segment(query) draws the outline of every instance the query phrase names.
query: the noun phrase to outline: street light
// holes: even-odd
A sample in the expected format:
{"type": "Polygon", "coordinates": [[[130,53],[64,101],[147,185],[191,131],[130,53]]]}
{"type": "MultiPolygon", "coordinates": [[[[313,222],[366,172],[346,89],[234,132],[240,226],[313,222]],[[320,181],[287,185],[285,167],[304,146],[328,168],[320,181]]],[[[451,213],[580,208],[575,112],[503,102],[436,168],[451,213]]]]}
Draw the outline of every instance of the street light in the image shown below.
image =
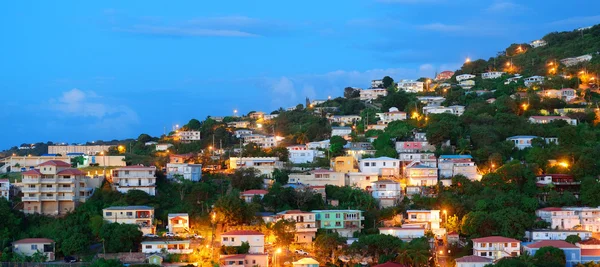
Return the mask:
{"type": "Polygon", "coordinates": [[[278,257],[276,256],[282,252],[281,248],[277,248],[276,252],[275,250],[274,258],[274,262],[275,266],[279,266],[278,262],[277,261],[278,257]]]}
{"type": "Polygon", "coordinates": [[[470,63],[471,61],[469,57],[468,56],[465,60],[465,63],[470,63]]]}
{"type": "Polygon", "coordinates": [[[445,226],[447,223],[447,210],[443,210],[443,212],[445,216],[445,226]]]}

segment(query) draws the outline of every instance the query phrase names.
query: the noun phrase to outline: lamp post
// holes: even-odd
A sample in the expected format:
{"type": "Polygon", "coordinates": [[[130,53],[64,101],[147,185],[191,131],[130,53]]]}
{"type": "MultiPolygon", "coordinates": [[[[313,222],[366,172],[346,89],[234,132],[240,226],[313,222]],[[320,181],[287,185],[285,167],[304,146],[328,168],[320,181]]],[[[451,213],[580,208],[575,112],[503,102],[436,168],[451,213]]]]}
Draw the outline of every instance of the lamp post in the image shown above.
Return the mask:
{"type": "Polygon", "coordinates": [[[281,253],[282,249],[281,251],[281,248],[279,248],[275,251],[274,256],[274,266],[276,267],[280,266],[279,265],[277,261],[279,258],[276,256],[281,253]]]}
{"type": "Polygon", "coordinates": [[[443,210],[443,212],[445,216],[444,226],[447,227],[447,210],[443,210]]]}
{"type": "Polygon", "coordinates": [[[216,214],[213,210],[213,212],[211,216],[212,227],[211,240],[211,260],[213,259],[214,245],[215,232],[216,224],[216,214]]]}

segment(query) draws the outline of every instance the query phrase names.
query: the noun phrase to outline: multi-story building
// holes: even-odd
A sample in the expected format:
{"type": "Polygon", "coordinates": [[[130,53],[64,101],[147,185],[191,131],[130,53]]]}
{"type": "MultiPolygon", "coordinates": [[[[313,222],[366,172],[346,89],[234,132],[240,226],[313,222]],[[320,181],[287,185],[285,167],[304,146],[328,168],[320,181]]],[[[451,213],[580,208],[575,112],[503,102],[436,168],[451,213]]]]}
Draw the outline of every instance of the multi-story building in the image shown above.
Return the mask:
{"type": "Polygon", "coordinates": [[[233,255],[220,255],[220,265],[218,266],[225,267],[269,267],[269,254],[235,254],[233,255]]]}
{"type": "Polygon", "coordinates": [[[371,88],[383,88],[384,82],[383,84],[383,80],[372,80],[371,83],[371,88]]]}
{"type": "Polygon", "coordinates": [[[257,196],[261,199],[269,192],[267,190],[259,189],[250,189],[252,190],[247,190],[241,193],[241,198],[247,203],[251,203],[253,199],[257,196]]]}
{"type": "Polygon", "coordinates": [[[22,186],[21,190],[25,196],[22,197],[23,207],[23,212],[27,214],[38,213],[49,215],[62,215],[75,209],[79,203],[84,202],[90,197],[94,189],[88,186],[88,180],[83,172],[77,169],[73,169],[70,164],[57,160],[51,160],[38,165],[37,169],[33,169],[22,173],[22,186]]]}
{"type": "Polygon", "coordinates": [[[446,113],[453,114],[459,116],[461,116],[464,112],[466,107],[458,105],[454,105],[446,107],[442,106],[429,106],[423,107],[423,112],[425,115],[436,114],[442,114],[446,113]]]}
{"type": "Polygon", "coordinates": [[[581,248],[575,245],[562,240],[544,240],[529,244],[523,246],[523,251],[528,253],[530,255],[535,255],[537,251],[543,247],[552,247],[557,248],[563,251],[565,256],[566,261],[564,266],[571,267],[575,266],[579,263],[581,263],[581,248]]]}
{"type": "Polygon", "coordinates": [[[372,186],[371,184],[376,181],[378,181],[378,176],[380,176],[376,173],[351,172],[347,172],[349,173],[345,173],[345,185],[369,191],[371,190],[372,186]]]}
{"type": "Polygon", "coordinates": [[[470,256],[466,256],[455,259],[456,265],[456,267],[483,267],[489,265],[493,263],[493,260],[488,258],[474,255],[468,255],[470,256]]]}
{"type": "Polygon", "coordinates": [[[13,253],[18,255],[30,257],[37,253],[42,253],[46,257],[46,261],[55,261],[55,243],[53,240],[45,238],[27,238],[12,242],[12,247],[13,253]]]}
{"type": "Polygon", "coordinates": [[[107,208],[103,209],[103,217],[105,221],[112,223],[130,224],[137,225],[144,234],[151,234],[155,233],[154,218],[154,208],[147,206],[114,206],[107,208]]]}
{"type": "Polygon", "coordinates": [[[585,62],[589,61],[592,59],[592,55],[588,54],[588,55],[579,56],[577,57],[565,58],[559,61],[563,64],[568,67],[572,66],[585,62]]]}
{"type": "Polygon", "coordinates": [[[241,138],[248,135],[252,135],[253,133],[253,131],[248,129],[239,129],[234,132],[234,134],[236,137],[237,138],[241,138]]]}
{"type": "Polygon", "coordinates": [[[2,162],[5,163],[0,169],[0,173],[15,172],[23,172],[34,169],[40,164],[49,161],[54,160],[58,160],[70,164],[70,158],[66,156],[13,156],[3,159],[2,162]]]}
{"type": "Polygon", "coordinates": [[[539,124],[545,124],[550,123],[557,120],[562,120],[566,122],[571,125],[577,125],[577,121],[576,119],[572,119],[568,117],[564,116],[532,116],[528,119],[530,123],[539,124]]]}
{"type": "Polygon", "coordinates": [[[455,77],[458,82],[465,80],[467,80],[475,78],[477,76],[470,74],[460,74],[462,75],[458,75],[455,77]]]}
{"type": "Polygon", "coordinates": [[[369,88],[367,89],[361,89],[360,92],[360,100],[363,101],[367,101],[376,99],[380,97],[380,96],[385,97],[388,93],[387,89],[381,88],[369,88]]]}
{"type": "Polygon", "coordinates": [[[242,136],[243,141],[245,146],[246,145],[250,143],[254,143],[258,145],[262,148],[269,148],[277,146],[278,142],[277,137],[275,136],[270,136],[259,134],[252,134],[250,135],[246,135],[242,136]]]}
{"type": "Polygon", "coordinates": [[[317,230],[316,219],[315,213],[311,212],[296,210],[286,210],[288,211],[283,211],[276,214],[275,220],[290,220],[296,222],[296,227],[295,242],[300,243],[312,243],[316,235],[317,230]]]}
{"type": "Polygon", "coordinates": [[[234,169],[254,168],[260,171],[262,175],[267,175],[265,176],[271,177],[274,170],[283,168],[283,162],[277,157],[231,157],[229,160],[229,169],[234,169]]]}
{"type": "Polygon", "coordinates": [[[379,233],[394,236],[406,242],[409,242],[414,239],[424,237],[425,235],[425,230],[427,229],[420,227],[380,227],[379,229],[379,233]]]}
{"type": "Polygon", "coordinates": [[[108,151],[111,145],[80,145],[82,146],[76,145],[66,145],[56,146],[52,145],[48,147],[48,154],[59,154],[65,156],[71,153],[83,153],[87,155],[95,155],[99,153],[104,151],[108,151]]]}
{"type": "Polygon", "coordinates": [[[364,216],[362,215],[362,211],[358,210],[313,210],[312,212],[316,214],[317,224],[318,228],[332,230],[338,233],[344,237],[352,237],[355,232],[360,232],[363,227],[362,222],[364,220],[364,216]]]}
{"type": "Polygon", "coordinates": [[[541,188],[545,188],[547,190],[541,190],[544,192],[539,192],[538,196],[540,200],[545,202],[547,201],[547,197],[552,191],[557,192],[562,195],[565,192],[571,192],[575,197],[579,197],[581,182],[575,180],[574,176],[567,174],[543,174],[536,177],[536,185],[541,188]]]}
{"type": "Polygon", "coordinates": [[[526,238],[530,241],[534,242],[544,240],[565,240],[568,236],[573,235],[579,236],[583,240],[587,240],[592,238],[592,232],[585,230],[567,230],[545,229],[535,229],[524,232],[526,233],[526,238]]]}
{"type": "Polygon", "coordinates": [[[191,240],[174,240],[170,239],[168,240],[145,240],[141,242],[142,252],[146,254],[161,253],[165,251],[169,254],[190,254],[194,251],[191,247],[191,240]]]}
{"type": "Polygon", "coordinates": [[[554,98],[560,99],[566,102],[570,102],[576,99],[577,97],[577,93],[575,89],[569,88],[564,88],[559,90],[553,89],[544,90],[538,93],[539,97],[554,98]]]}
{"type": "Polygon", "coordinates": [[[545,77],[543,76],[530,76],[532,77],[525,78],[524,81],[525,86],[530,87],[534,85],[538,85],[543,83],[545,79],[545,77]]]}
{"type": "Polygon", "coordinates": [[[199,131],[195,131],[191,130],[187,131],[182,131],[180,130],[176,132],[176,137],[181,141],[185,142],[196,141],[200,141],[201,139],[201,132],[199,131]]]}
{"type": "Polygon", "coordinates": [[[158,151],[165,151],[169,150],[169,148],[173,147],[173,144],[167,143],[160,143],[155,145],[155,150],[158,151]]]}
{"type": "Polygon", "coordinates": [[[376,173],[381,176],[392,177],[398,177],[400,174],[400,160],[394,158],[386,157],[379,157],[377,158],[373,158],[361,159],[359,162],[359,168],[361,172],[368,173],[376,173]]]}
{"type": "Polygon", "coordinates": [[[437,185],[438,179],[438,172],[437,168],[419,164],[409,165],[404,169],[404,174],[406,178],[407,182],[407,186],[415,187],[432,186],[437,185]]]}
{"type": "Polygon", "coordinates": [[[441,220],[440,215],[440,210],[407,210],[406,222],[410,224],[423,224],[427,230],[428,229],[435,230],[440,229],[440,224],[441,220]]]}
{"type": "Polygon", "coordinates": [[[288,146],[287,149],[289,153],[289,161],[296,164],[306,163],[310,163],[314,161],[315,157],[316,157],[317,151],[315,150],[308,149],[306,145],[296,145],[294,146],[288,146]]]}
{"type": "Polygon", "coordinates": [[[313,170],[307,173],[293,173],[289,175],[288,184],[301,184],[311,186],[323,186],[327,185],[344,186],[345,184],[345,177],[344,173],[331,171],[326,169],[316,169],[318,170],[313,170]]]}
{"type": "Polygon", "coordinates": [[[478,256],[489,258],[495,261],[505,257],[516,257],[520,255],[521,248],[520,241],[515,239],[498,236],[490,236],[486,237],[473,239],[473,255],[478,256]]]}
{"type": "Polygon", "coordinates": [[[539,40],[535,40],[531,42],[530,41],[530,46],[534,48],[541,47],[547,45],[547,42],[542,39],[537,39],[539,40]]]}
{"type": "Polygon", "coordinates": [[[190,233],[190,230],[189,217],[188,213],[169,213],[168,216],[168,220],[167,218],[168,223],[167,227],[169,232],[177,234],[182,233],[190,233]]]}
{"type": "Polygon", "coordinates": [[[316,141],[307,143],[306,145],[308,149],[316,150],[319,149],[329,149],[330,144],[330,140],[325,140],[321,141],[316,141]]]}
{"type": "Polygon", "coordinates": [[[10,200],[10,183],[9,179],[0,179],[0,197],[7,199],[5,200],[10,200]]]}
{"type": "Polygon", "coordinates": [[[397,89],[400,90],[408,92],[413,93],[423,92],[425,83],[413,80],[400,80],[397,84],[397,89]]]}
{"type": "Polygon", "coordinates": [[[407,116],[406,112],[400,111],[395,107],[391,107],[388,112],[380,113],[375,114],[381,119],[378,123],[386,125],[390,123],[391,122],[401,120],[399,121],[406,120],[407,116]]]}
{"type": "Polygon", "coordinates": [[[448,179],[454,176],[458,175],[462,175],[466,177],[471,180],[481,180],[481,175],[478,173],[476,164],[472,160],[472,155],[441,155],[438,160],[439,176],[443,179],[448,179]]]}
{"type": "Polygon", "coordinates": [[[140,190],[145,192],[152,196],[154,196],[156,192],[156,167],[154,166],[147,167],[139,165],[135,165],[133,166],[128,166],[119,168],[112,171],[113,182],[116,186],[117,190],[122,193],[126,193],[130,190],[140,190]]]}
{"type": "Polygon", "coordinates": [[[344,138],[344,139],[348,139],[352,131],[352,128],[350,127],[331,127],[332,129],[331,134],[332,138],[334,136],[340,136],[344,138]]]}
{"type": "Polygon", "coordinates": [[[350,156],[340,156],[332,159],[330,163],[331,168],[336,172],[348,173],[353,172],[358,172],[358,165],[357,161],[354,157],[350,156]]]}
{"type": "Polygon", "coordinates": [[[243,242],[247,242],[250,247],[248,253],[253,254],[260,254],[264,253],[265,249],[265,237],[263,233],[257,231],[247,230],[236,230],[223,233],[221,236],[221,244],[224,246],[241,246],[243,242]]]}
{"type": "Polygon", "coordinates": [[[452,71],[443,71],[436,75],[435,80],[437,81],[441,81],[450,79],[454,74],[454,72],[452,71]]]}
{"type": "Polygon", "coordinates": [[[418,96],[417,99],[423,104],[427,106],[439,106],[446,100],[444,97],[438,96],[418,96]]]}
{"type": "Polygon", "coordinates": [[[459,86],[460,86],[464,89],[470,89],[475,86],[475,81],[471,80],[463,80],[459,82],[459,86]]]}
{"type": "Polygon", "coordinates": [[[338,123],[341,125],[353,124],[360,120],[361,118],[360,116],[356,115],[335,115],[328,117],[328,121],[329,119],[330,123],[338,123]]]}
{"type": "Polygon", "coordinates": [[[256,120],[261,119],[264,117],[265,113],[266,112],[257,111],[255,112],[251,112],[249,115],[250,119],[256,120]]]}
{"type": "Polygon", "coordinates": [[[480,74],[482,75],[482,79],[494,79],[499,78],[506,72],[492,71],[493,72],[488,72],[480,74]]]}
{"type": "Polygon", "coordinates": [[[390,180],[379,180],[371,183],[371,193],[373,197],[379,201],[379,205],[384,208],[393,206],[397,204],[400,199],[402,195],[402,189],[400,183],[390,180]]]}
{"type": "Polygon", "coordinates": [[[579,216],[575,214],[575,211],[561,208],[553,207],[549,207],[540,209],[536,210],[536,215],[543,220],[550,223],[550,229],[573,229],[575,226],[580,225],[580,221],[579,216]]]}
{"type": "Polygon", "coordinates": [[[236,121],[234,122],[228,122],[227,125],[228,127],[237,128],[248,128],[250,126],[250,122],[248,121],[236,121]]]}
{"type": "Polygon", "coordinates": [[[166,171],[167,179],[174,179],[179,176],[185,180],[196,182],[201,180],[202,168],[202,164],[180,163],[167,163],[166,167],[166,171]]]}
{"type": "Polygon", "coordinates": [[[414,162],[425,166],[437,168],[437,158],[436,158],[434,153],[399,153],[399,158],[402,164],[407,165],[414,162]]]}

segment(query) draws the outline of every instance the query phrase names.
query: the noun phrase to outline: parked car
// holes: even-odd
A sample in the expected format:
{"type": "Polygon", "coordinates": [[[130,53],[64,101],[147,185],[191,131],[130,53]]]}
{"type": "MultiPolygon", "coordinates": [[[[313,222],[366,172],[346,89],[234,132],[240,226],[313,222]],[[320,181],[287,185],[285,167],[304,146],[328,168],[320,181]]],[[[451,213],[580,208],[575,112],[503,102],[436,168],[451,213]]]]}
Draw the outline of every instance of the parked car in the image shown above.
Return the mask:
{"type": "Polygon", "coordinates": [[[300,249],[294,251],[296,252],[294,253],[307,256],[309,255],[309,253],[300,249]]]}
{"type": "Polygon", "coordinates": [[[64,262],[69,263],[73,263],[77,261],[77,259],[75,257],[71,256],[65,256],[64,258],[64,262]]]}
{"type": "Polygon", "coordinates": [[[144,237],[154,238],[158,238],[159,236],[155,234],[144,234],[144,237]]]}
{"type": "Polygon", "coordinates": [[[175,234],[170,232],[168,232],[163,236],[168,237],[174,237],[177,235],[175,234]]]}

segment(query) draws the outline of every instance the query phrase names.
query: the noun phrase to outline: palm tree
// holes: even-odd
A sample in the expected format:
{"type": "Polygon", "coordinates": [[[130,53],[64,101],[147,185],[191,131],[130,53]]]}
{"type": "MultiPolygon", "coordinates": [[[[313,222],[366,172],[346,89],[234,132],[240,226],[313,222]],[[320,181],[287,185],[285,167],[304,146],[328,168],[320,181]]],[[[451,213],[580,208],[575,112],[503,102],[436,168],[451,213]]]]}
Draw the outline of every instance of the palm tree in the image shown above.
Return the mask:
{"type": "Polygon", "coordinates": [[[305,144],[309,142],[306,132],[299,132],[296,138],[296,142],[299,144],[305,144]]]}

